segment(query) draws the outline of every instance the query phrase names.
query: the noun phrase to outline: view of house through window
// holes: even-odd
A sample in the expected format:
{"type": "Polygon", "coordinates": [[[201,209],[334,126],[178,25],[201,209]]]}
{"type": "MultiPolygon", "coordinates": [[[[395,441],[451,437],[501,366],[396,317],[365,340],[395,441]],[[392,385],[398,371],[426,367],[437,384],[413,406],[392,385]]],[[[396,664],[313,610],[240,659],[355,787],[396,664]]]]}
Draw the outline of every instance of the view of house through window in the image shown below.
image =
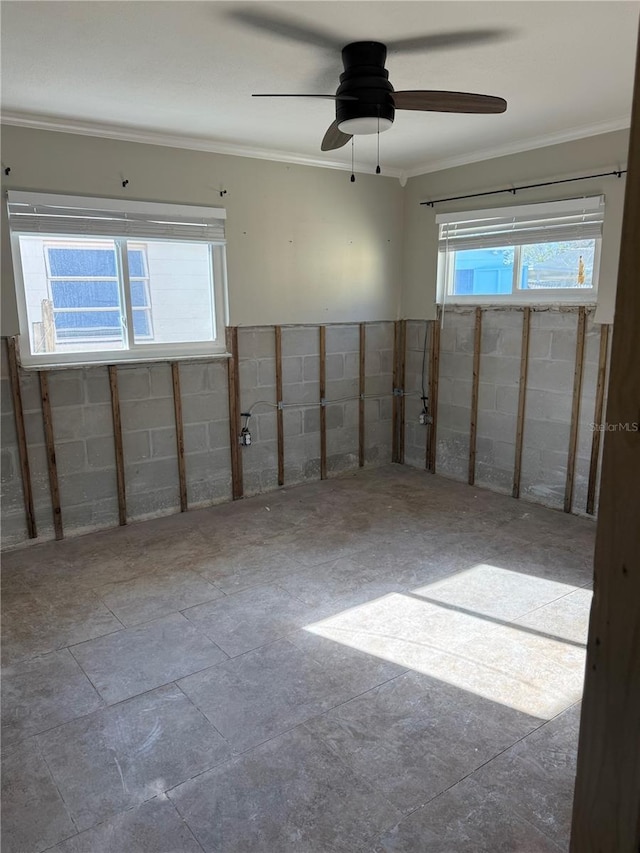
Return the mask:
{"type": "Polygon", "coordinates": [[[23,235],[19,238],[32,353],[97,351],[126,348],[128,336],[137,344],[212,340],[214,330],[213,295],[209,249],[208,244],[153,241],[125,241],[122,247],[114,240],[47,238],[23,235]],[[128,310],[132,321],[132,331],[128,334],[128,310]]]}
{"type": "Polygon", "coordinates": [[[439,246],[438,275],[440,301],[508,300],[560,302],[566,300],[595,298],[599,253],[604,213],[604,198],[599,196],[559,201],[438,215],[435,222],[439,225],[439,246]]]}
{"type": "Polygon", "coordinates": [[[126,200],[100,199],[9,191],[8,206],[22,342],[21,355],[24,364],[38,365],[146,359],[225,353],[226,293],[224,209],[126,200]]]}
{"type": "Polygon", "coordinates": [[[452,279],[450,283],[450,293],[454,295],[476,295],[511,294],[523,290],[558,289],[592,289],[596,241],[592,239],[513,246],[464,250],[452,253],[452,279]]]}

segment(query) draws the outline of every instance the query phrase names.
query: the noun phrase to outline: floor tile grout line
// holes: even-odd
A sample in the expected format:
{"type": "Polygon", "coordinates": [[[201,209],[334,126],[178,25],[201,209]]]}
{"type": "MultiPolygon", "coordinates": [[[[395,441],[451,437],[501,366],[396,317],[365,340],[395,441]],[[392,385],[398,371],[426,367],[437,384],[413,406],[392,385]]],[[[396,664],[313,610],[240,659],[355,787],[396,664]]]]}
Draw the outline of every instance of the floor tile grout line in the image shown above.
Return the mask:
{"type": "Polygon", "coordinates": [[[76,835],[80,831],[75,817],[64,796],[64,795],[57,782],[54,774],[40,744],[36,739],[35,744],[39,754],[46,768],[52,783],[55,788],[67,814],[73,826],[76,830],[76,835]]]}
{"type": "Polygon", "coordinates": [[[481,764],[472,771],[465,775],[436,795],[405,814],[400,823],[405,820],[413,814],[440,797],[459,784],[513,748],[572,708],[579,704],[581,699],[569,705],[557,714],[537,726],[507,747],[499,752],[491,758],[481,764]]]}

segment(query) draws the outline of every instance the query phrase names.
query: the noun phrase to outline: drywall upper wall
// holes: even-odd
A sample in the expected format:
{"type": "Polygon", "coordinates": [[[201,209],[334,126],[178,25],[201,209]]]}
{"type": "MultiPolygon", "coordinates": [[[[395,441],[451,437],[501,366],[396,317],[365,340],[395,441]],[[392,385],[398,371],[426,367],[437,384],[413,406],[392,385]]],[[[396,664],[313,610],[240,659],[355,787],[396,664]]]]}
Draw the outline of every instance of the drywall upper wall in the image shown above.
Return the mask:
{"type": "MultiPolygon", "coordinates": [[[[226,207],[227,213],[227,252],[231,325],[249,325],[339,322],[396,319],[400,295],[402,251],[402,189],[396,179],[362,174],[351,184],[348,172],[25,128],[2,127],[2,160],[12,171],[2,184],[5,188],[226,207]],[[126,189],[120,185],[125,176],[130,181],[126,189]],[[224,188],[228,193],[221,199],[219,192],[224,188]]],[[[17,333],[13,278],[4,261],[2,271],[2,336],[17,333]]]]}
{"type": "MultiPolygon", "coordinates": [[[[629,137],[628,130],[610,133],[418,176],[409,180],[405,189],[405,212],[404,277],[401,316],[418,319],[432,319],[435,315],[437,257],[437,238],[436,213],[496,207],[515,203],[509,194],[483,197],[438,205],[434,208],[419,205],[422,201],[608,171],[625,166],[628,153],[629,137]]],[[[517,196],[517,204],[600,194],[605,194],[605,216],[600,269],[598,309],[595,322],[611,323],[613,319],[625,182],[624,178],[609,177],[524,191],[517,196]]]]}

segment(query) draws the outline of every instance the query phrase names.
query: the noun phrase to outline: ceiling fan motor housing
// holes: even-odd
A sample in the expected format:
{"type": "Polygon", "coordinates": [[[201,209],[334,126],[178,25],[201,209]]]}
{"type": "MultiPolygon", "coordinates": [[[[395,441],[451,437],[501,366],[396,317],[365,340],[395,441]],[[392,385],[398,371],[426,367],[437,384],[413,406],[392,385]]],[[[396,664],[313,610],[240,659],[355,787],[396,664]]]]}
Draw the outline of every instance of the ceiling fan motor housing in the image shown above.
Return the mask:
{"type": "Polygon", "coordinates": [[[393,88],[388,78],[388,72],[384,66],[386,58],[386,46],[378,42],[355,42],[344,47],[342,51],[342,59],[345,70],[340,76],[340,84],[335,95],[350,95],[358,100],[336,100],[336,118],[340,130],[346,133],[375,133],[378,129],[378,117],[380,131],[388,129],[394,121],[395,110],[392,98],[393,88]]]}

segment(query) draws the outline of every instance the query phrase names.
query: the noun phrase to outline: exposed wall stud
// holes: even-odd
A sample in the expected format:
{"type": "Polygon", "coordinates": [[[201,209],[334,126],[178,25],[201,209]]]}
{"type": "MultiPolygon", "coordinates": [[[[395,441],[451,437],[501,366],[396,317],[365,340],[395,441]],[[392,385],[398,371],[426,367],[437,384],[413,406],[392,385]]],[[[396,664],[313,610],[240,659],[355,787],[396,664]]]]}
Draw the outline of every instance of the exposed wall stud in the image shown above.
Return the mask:
{"type": "Polygon", "coordinates": [[[400,321],[399,357],[398,374],[399,387],[401,391],[399,402],[398,445],[399,462],[404,465],[405,443],[405,404],[406,366],[406,319],[400,321]]]}
{"type": "Polygon", "coordinates": [[[600,345],[596,392],[593,423],[594,427],[592,438],[591,454],[586,507],[586,513],[593,515],[595,507],[595,495],[602,433],[599,428],[602,424],[605,382],[609,334],[609,325],[603,324],[600,331],[600,345]]]}
{"type": "Polygon", "coordinates": [[[512,495],[515,499],[520,497],[522,461],[526,399],[526,393],[528,372],[530,325],[531,310],[529,306],[524,308],[523,319],[519,386],[516,434],[516,439],[512,495]]]}
{"type": "Polygon", "coordinates": [[[402,463],[404,455],[404,401],[405,345],[406,321],[397,319],[394,323],[393,383],[392,414],[392,463],[402,463]]]}
{"type": "Polygon", "coordinates": [[[7,340],[7,351],[9,370],[9,375],[13,406],[18,448],[27,531],[29,538],[36,538],[37,534],[30,469],[24,419],[21,388],[17,357],[16,340],[13,336],[7,340]]]}
{"type": "Polygon", "coordinates": [[[431,322],[432,335],[431,340],[429,383],[429,394],[431,421],[428,427],[428,470],[432,473],[436,473],[437,437],[438,395],[440,348],[440,338],[442,309],[438,307],[436,319],[431,322]]]}
{"type": "Polygon", "coordinates": [[[469,484],[473,485],[475,481],[477,430],[478,404],[480,369],[481,339],[482,331],[482,309],[476,306],[475,311],[474,338],[474,347],[471,402],[468,479],[469,484]]]}
{"type": "Polygon", "coordinates": [[[47,452],[47,462],[55,537],[59,540],[64,538],[57,471],[54,434],[48,384],[48,374],[44,371],[40,371],[39,376],[45,443],[47,452]]]}
{"type": "MultiPolygon", "coordinates": [[[[640,527],[638,516],[640,501],[640,433],[631,430],[605,431],[596,540],[594,590],[587,647],[584,694],[582,703],[570,853],[636,853],[640,848],[640,677],[640,527]]],[[[626,185],[606,413],[606,423],[630,425],[638,421],[640,394],[640,289],[638,285],[638,246],[640,242],[640,50],[637,57],[629,148],[628,179],[626,185]]]]}
{"type": "Polygon", "coordinates": [[[363,467],[365,463],[365,398],[366,376],[366,323],[363,322],[359,324],[359,418],[358,422],[359,434],[359,467],[363,467]]]}
{"type": "Polygon", "coordinates": [[[243,495],[243,467],[239,439],[241,427],[241,412],[239,379],[238,340],[237,327],[228,327],[226,332],[227,338],[227,351],[231,354],[227,361],[228,373],[229,414],[232,486],[232,500],[242,499],[243,495]]]}
{"type": "Polygon", "coordinates": [[[126,525],[127,521],[126,506],[126,495],[123,446],[117,369],[116,365],[109,365],[108,370],[111,400],[115,455],[119,519],[119,525],[126,525]]]}
{"type": "Polygon", "coordinates": [[[320,473],[322,481],[327,478],[327,447],[326,424],[326,326],[319,326],[319,392],[321,404],[320,411],[320,473]]]}
{"type": "Polygon", "coordinates": [[[570,432],[564,505],[564,511],[570,514],[572,507],[575,470],[575,462],[579,424],[580,404],[583,370],[584,346],[586,319],[586,309],[581,305],[578,315],[573,393],[570,432]]]}
{"type": "Polygon", "coordinates": [[[282,331],[281,326],[277,325],[274,327],[275,337],[275,367],[276,389],[276,400],[278,407],[276,414],[277,426],[277,444],[278,466],[278,486],[284,486],[284,435],[283,412],[281,405],[283,401],[282,356],[282,331]]]}
{"type": "Polygon", "coordinates": [[[188,510],[187,489],[185,466],[185,451],[181,396],[179,363],[172,361],[171,366],[173,393],[176,431],[177,457],[178,465],[180,504],[181,512],[185,512],[188,510]]]}

